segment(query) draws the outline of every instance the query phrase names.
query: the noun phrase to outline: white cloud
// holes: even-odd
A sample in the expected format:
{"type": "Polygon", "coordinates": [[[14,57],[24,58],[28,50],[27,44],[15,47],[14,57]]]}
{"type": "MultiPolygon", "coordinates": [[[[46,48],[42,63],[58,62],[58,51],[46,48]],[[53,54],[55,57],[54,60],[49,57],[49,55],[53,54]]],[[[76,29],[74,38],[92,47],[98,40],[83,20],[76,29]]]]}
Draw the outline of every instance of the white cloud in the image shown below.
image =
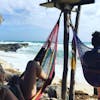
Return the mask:
{"type": "MultiPolygon", "coordinates": [[[[0,0],[0,14],[4,15],[5,19],[4,24],[11,25],[31,25],[49,29],[49,30],[53,27],[56,22],[60,12],[60,10],[53,8],[51,9],[39,6],[39,4],[46,1],[47,0],[0,0]]],[[[100,6],[100,0],[96,0],[95,4],[86,5],[82,7],[81,13],[80,24],[80,28],[79,30],[84,33],[89,32],[87,33],[91,33],[93,30],[98,29],[99,29],[98,27],[100,26],[99,22],[100,22],[99,20],[100,16],[100,10],[99,12],[100,6]]]]}
{"type": "Polygon", "coordinates": [[[86,40],[91,41],[91,35],[95,30],[100,31],[100,26],[99,28],[100,24],[99,21],[100,23],[100,10],[99,12],[100,6],[100,0],[96,0],[94,4],[93,4],[82,6],[80,19],[79,28],[79,33],[80,37],[84,42],[86,40]]]}
{"type": "Polygon", "coordinates": [[[51,9],[47,9],[44,7],[39,6],[39,4],[43,2],[45,0],[40,1],[42,0],[0,0],[0,4],[2,4],[2,6],[0,6],[0,11],[2,15],[8,15],[13,18],[9,18],[8,16],[8,20],[6,17],[5,22],[5,24],[24,24],[24,25],[26,24],[35,25],[43,27],[43,24],[47,25],[49,22],[49,25],[53,24],[51,23],[56,21],[53,20],[55,20],[57,15],[58,15],[59,12],[56,8],[55,10],[51,9]]]}

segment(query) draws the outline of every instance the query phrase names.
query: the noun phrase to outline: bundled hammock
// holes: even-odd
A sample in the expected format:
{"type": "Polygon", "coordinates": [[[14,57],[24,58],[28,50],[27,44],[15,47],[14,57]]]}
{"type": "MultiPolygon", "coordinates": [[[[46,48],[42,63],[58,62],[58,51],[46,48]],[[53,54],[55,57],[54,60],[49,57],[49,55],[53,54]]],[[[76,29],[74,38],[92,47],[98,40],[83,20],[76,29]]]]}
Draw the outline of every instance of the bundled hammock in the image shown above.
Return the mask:
{"type": "MultiPolygon", "coordinates": [[[[84,76],[87,82],[91,85],[95,87],[96,87],[100,86],[100,69],[99,71],[100,68],[96,68],[94,65],[94,68],[91,68],[85,65],[83,60],[83,56],[87,51],[91,51],[92,48],[87,47],[78,37],[76,34],[76,33],[73,29],[74,37],[75,41],[77,49],[78,49],[79,56],[82,66],[84,76]]],[[[99,66],[98,65],[98,67],[99,67],[99,66]]]]}

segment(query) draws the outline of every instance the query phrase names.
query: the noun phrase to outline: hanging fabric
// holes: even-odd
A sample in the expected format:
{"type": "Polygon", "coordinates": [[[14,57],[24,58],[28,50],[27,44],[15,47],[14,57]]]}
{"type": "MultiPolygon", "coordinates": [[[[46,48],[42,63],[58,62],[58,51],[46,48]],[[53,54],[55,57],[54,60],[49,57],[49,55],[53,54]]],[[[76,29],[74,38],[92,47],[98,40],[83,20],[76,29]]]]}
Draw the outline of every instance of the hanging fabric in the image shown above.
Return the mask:
{"type": "Polygon", "coordinates": [[[34,60],[36,61],[40,61],[40,64],[45,72],[48,76],[48,77],[47,81],[43,83],[43,85],[39,90],[35,96],[36,97],[34,97],[30,100],[39,100],[43,92],[48,85],[48,78],[51,82],[55,72],[55,64],[57,49],[57,45],[58,37],[59,23],[61,15],[61,12],[58,20],[56,24],[51,32],[51,33],[48,38],[47,40],[42,47],[37,55],[34,60]]]}

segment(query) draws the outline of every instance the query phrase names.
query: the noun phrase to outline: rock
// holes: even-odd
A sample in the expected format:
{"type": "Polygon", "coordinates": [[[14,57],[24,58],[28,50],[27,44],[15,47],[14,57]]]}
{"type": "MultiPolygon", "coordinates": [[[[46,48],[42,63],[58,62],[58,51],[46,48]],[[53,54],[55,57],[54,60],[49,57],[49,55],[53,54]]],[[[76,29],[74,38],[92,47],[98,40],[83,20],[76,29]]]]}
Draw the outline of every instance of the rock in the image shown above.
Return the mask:
{"type": "Polygon", "coordinates": [[[42,100],[61,100],[61,86],[59,85],[51,85],[47,87],[41,99],[42,100]]]}
{"type": "Polygon", "coordinates": [[[12,65],[1,59],[0,58],[0,63],[4,69],[5,71],[5,77],[7,82],[13,75],[20,75],[22,73],[20,72],[19,71],[19,70],[12,67],[12,65]]]}
{"type": "Polygon", "coordinates": [[[0,44],[0,50],[3,51],[7,51],[5,52],[10,51],[16,52],[17,49],[28,46],[28,43],[16,43],[12,44],[0,44]]]}
{"type": "Polygon", "coordinates": [[[48,90],[47,91],[49,98],[57,98],[56,86],[51,86],[47,88],[48,90]]]}

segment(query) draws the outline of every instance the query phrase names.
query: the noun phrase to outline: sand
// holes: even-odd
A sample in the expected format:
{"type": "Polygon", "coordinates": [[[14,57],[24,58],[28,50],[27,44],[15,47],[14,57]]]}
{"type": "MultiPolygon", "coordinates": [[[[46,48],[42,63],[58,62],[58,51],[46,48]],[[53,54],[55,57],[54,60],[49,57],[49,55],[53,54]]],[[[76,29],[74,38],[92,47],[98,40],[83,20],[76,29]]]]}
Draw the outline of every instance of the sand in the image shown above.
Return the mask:
{"type": "MultiPolygon", "coordinates": [[[[93,87],[88,84],[87,82],[85,83],[80,83],[76,82],[75,85],[75,89],[76,93],[75,100],[97,100],[97,96],[93,95],[93,87]]],[[[3,67],[7,73],[11,74],[15,74],[18,73],[16,74],[21,73],[18,69],[14,69],[12,65],[1,59],[0,58],[0,63],[3,67]]],[[[56,85],[61,87],[61,79],[58,79],[60,78],[56,76],[52,82],[52,85],[56,85]]],[[[69,88],[69,83],[67,85],[69,88]]]]}

